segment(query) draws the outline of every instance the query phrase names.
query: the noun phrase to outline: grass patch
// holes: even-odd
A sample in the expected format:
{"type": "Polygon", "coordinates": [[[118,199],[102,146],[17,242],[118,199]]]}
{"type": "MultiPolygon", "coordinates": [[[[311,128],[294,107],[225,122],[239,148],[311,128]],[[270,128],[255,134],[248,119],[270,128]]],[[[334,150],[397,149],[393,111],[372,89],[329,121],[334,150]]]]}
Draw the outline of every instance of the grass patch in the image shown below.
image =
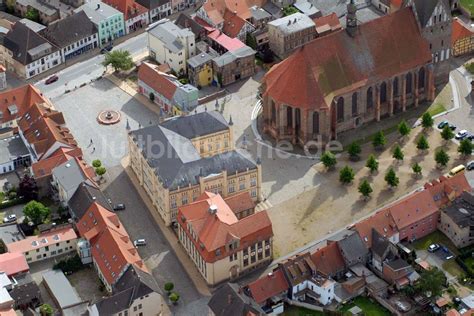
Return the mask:
{"type": "Polygon", "coordinates": [[[3,224],[3,221],[5,214],[4,212],[0,212],[0,224],[3,224]]]}
{"type": "Polygon", "coordinates": [[[473,17],[474,13],[474,0],[460,0],[460,3],[462,7],[466,9],[466,10],[470,12],[471,18],[473,17]]]}
{"type": "Polygon", "coordinates": [[[4,192],[0,192],[0,201],[3,201],[5,198],[5,193],[4,192]]]}
{"type": "Polygon", "coordinates": [[[434,103],[428,108],[427,112],[432,116],[436,115],[445,111],[446,111],[446,109],[444,105],[440,103],[434,103]]]}
{"type": "Polygon", "coordinates": [[[354,299],[352,303],[346,304],[339,309],[344,315],[348,315],[347,311],[352,307],[357,306],[362,309],[364,315],[376,316],[380,316],[391,315],[391,313],[386,309],[375,301],[367,297],[358,296],[354,299]]]}
{"type": "Polygon", "coordinates": [[[474,74],[474,62],[470,62],[472,63],[468,63],[464,65],[465,68],[469,73],[474,74]]]}
{"type": "MultiPolygon", "coordinates": [[[[372,141],[374,137],[377,132],[373,134],[372,134],[361,139],[356,140],[355,142],[358,142],[361,146],[368,143],[372,142],[372,141]]],[[[398,124],[394,126],[392,126],[382,130],[384,134],[385,137],[394,132],[398,131],[398,124]]],[[[347,144],[347,145],[343,147],[343,151],[347,151],[347,150],[350,145],[351,144],[347,144]]]]}
{"type": "Polygon", "coordinates": [[[447,247],[447,248],[456,255],[460,254],[459,253],[459,251],[452,243],[444,234],[437,230],[436,231],[418,240],[413,243],[413,247],[417,250],[427,250],[428,246],[434,243],[438,243],[443,245],[447,247]]]}
{"type": "Polygon", "coordinates": [[[324,314],[323,312],[315,311],[300,307],[294,306],[287,306],[289,307],[285,307],[285,310],[282,315],[287,316],[323,316],[324,314]]]}
{"type": "Polygon", "coordinates": [[[442,266],[444,271],[446,271],[453,276],[457,277],[464,274],[464,270],[460,267],[454,259],[452,259],[444,262],[442,266]]]}

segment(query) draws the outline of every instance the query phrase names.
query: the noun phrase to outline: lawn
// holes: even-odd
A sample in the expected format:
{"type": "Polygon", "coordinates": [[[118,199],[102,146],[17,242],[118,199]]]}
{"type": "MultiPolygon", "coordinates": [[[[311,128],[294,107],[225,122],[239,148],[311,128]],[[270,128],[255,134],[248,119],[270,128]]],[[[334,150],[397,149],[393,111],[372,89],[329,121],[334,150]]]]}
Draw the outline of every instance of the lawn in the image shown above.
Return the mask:
{"type": "Polygon", "coordinates": [[[472,63],[468,63],[464,65],[465,68],[469,73],[474,74],[474,62],[470,62],[472,63]]]}
{"type": "Polygon", "coordinates": [[[459,251],[452,243],[444,234],[437,230],[437,231],[434,232],[418,240],[413,243],[413,247],[417,250],[425,250],[429,247],[428,246],[434,243],[437,243],[442,244],[447,247],[452,252],[456,255],[458,255],[459,251]]]}
{"type": "Polygon", "coordinates": [[[321,316],[325,314],[322,312],[315,311],[300,307],[292,306],[285,306],[285,310],[282,315],[287,316],[321,316]]]}
{"type": "Polygon", "coordinates": [[[466,273],[464,271],[453,258],[449,260],[445,261],[442,266],[444,270],[453,276],[457,277],[466,273]]]}
{"type": "Polygon", "coordinates": [[[470,12],[471,18],[474,16],[474,0],[460,0],[461,6],[470,12]]]}
{"type": "Polygon", "coordinates": [[[379,304],[371,299],[366,297],[358,296],[360,297],[355,298],[352,303],[344,305],[343,307],[339,310],[345,314],[349,314],[345,312],[349,311],[348,310],[356,305],[360,308],[361,308],[364,314],[364,315],[377,316],[391,315],[389,311],[379,304]]]}
{"type": "Polygon", "coordinates": [[[434,103],[428,108],[427,112],[430,113],[431,116],[433,116],[443,112],[447,110],[446,109],[444,105],[440,103],[434,103]]]}

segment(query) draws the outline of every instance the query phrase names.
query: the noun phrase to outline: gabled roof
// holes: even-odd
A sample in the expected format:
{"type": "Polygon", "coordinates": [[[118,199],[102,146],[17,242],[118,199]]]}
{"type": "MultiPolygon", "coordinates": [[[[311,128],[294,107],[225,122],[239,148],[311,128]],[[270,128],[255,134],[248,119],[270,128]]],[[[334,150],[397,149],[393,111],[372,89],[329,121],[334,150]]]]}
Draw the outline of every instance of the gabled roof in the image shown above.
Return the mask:
{"type": "Polygon", "coordinates": [[[60,48],[63,48],[71,44],[79,41],[92,35],[97,33],[97,27],[93,24],[84,11],[80,11],[64,18],[51,23],[39,33],[60,48]]]}
{"type": "Polygon", "coordinates": [[[360,237],[358,233],[352,232],[340,240],[337,241],[338,246],[342,256],[346,264],[349,265],[354,262],[363,260],[367,257],[368,253],[368,249],[360,237]]]}
{"type": "Polygon", "coordinates": [[[252,199],[249,193],[250,192],[243,192],[232,196],[230,196],[224,199],[225,202],[230,208],[234,213],[239,213],[246,210],[253,209],[254,209],[256,205],[254,201],[252,199]]]}
{"type": "Polygon", "coordinates": [[[87,182],[83,182],[77,189],[68,202],[69,209],[73,213],[73,217],[80,220],[92,205],[94,203],[96,203],[102,207],[110,211],[112,210],[112,206],[110,205],[109,201],[99,188],[87,182]]]}
{"type": "Polygon", "coordinates": [[[11,276],[20,273],[29,271],[29,267],[26,261],[25,257],[23,253],[5,253],[0,255],[0,272],[5,272],[7,276],[11,276]]]}
{"type": "Polygon", "coordinates": [[[342,28],[338,17],[336,13],[332,12],[334,13],[325,16],[313,19],[314,22],[316,27],[316,31],[319,33],[328,30],[334,31],[342,28]]]}
{"type": "Polygon", "coordinates": [[[174,23],[184,29],[185,28],[189,28],[195,35],[197,38],[203,31],[204,33],[205,29],[202,25],[197,22],[190,16],[184,13],[180,13],[178,17],[174,23]]]}
{"type": "Polygon", "coordinates": [[[44,177],[51,176],[52,170],[57,167],[61,165],[65,162],[75,157],[79,158],[82,157],[82,151],[80,147],[74,148],[66,148],[62,147],[58,149],[49,157],[34,163],[31,165],[33,176],[37,179],[44,177]]]}
{"type": "Polygon", "coordinates": [[[31,236],[21,240],[11,243],[7,244],[8,251],[14,253],[23,253],[34,250],[40,248],[54,245],[59,242],[62,242],[70,240],[76,240],[77,236],[73,228],[71,227],[62,228],[53,230],[35,236],[31,236]]]}
{"type": "Polygon", "coordinates": [[[178,87],[175,83],[168,79],[170,75],[160,72],[157,68],[157,66],[145,62],[140,65],[138,73],[138,79],[143,82],[155,91],[159,93],[171,102],[173,101],[173,97],[178,87]]]}
{"type": "Polygon", "coordinates": [[[0,92],[0,123],[5,123],[20,117],[27,111],[28,111],[33,104],[39,103],[43,103],[50,104],[49,100],[45,98],[42,94],[37,88],[30,84],[20,87],[0,92]],[[16,114],[13,110],[16,109],[16,114]]]}
{"type": "Polygon", "coordinates": [[[227,9],[224,15],[224,19],[225,21],[222,30],[225,34],[232,38],[237,37],[237,36],[244,26],[246,22],[245,20],[240,17],[236,14],[228,10],[227,9]]]}
{"type": "Polygon", "coordinates": [[[432,57],[429,48],[428,42],[423,38],[411,9],[407,8],[368,22],[359,26],[355,38],[350,37],[344,30],[336,31],[309,42],[286,59],[269,70],[262,81],[265,88],[264,93],[277,102],[305,109],[320,110],[328,110],[335,96],[352,91],[367,85],[431,62],[432,57]],[[398,32],[386,32],[395,28],[398,32]]]}
{"type": "Polygon", "coordinates": [[[326,246],[319,249],[310,256],[315,265],[318,272],[319,272],[326,276],[331,276],[345,270],[345,265],[344,260],[341,254],[336,242],[331,242],[326,246]]]}
{"type": "Polygon", "coordinates": [[[315,265],[311,259],[310,253],[308,252],[302,254],[298,254],[294,256],[279,264],[290,286],[295,286],[307,280],[312,278],[316,273],[317,269],[315,265]]]}
{"type": "Polygon", "coordinates": [[[460,173],[456,175],[451,177],[442,176],[438,179],[427,183],[423,186],[431,195],[436,205],[440,207],[445,205],[459,196],[465,191],[471,191],[471,187],[468,182],[464,173],[460,173]]]}
{"type": "Polygon", "coordinates": [[[258,304],[263,304],[267,300],[288,290],[289,286],[287,281],[281,268],[277,268],[272,272],[248,284],[248,288],[250,291],[251,295],[258,304]]]}
{"type": "Polygon", "coordinates": [[[266,315],[266,313],[250,298],[244,294],[237,284],[229,283],[225,283],[216,290],[208,303],[209,308],[211,309],[215,316],[226,316],[259,315],[266,315]]]}
{"type": "Polygon", "coordinates": [[[75,192],[80,185],[86,180],[90,185],[97,185],[93,179],[95,175],[94,171],[92,167],[87,165],[81,158],[73,157],[59,166],[54,168],[52,171],[52,175],[53,175],[57,182],[59,182],[64,189],[68,191],[75,190],[71,192],[75,192]]]}
{"type": "Polygon", "coordinates": [[[243,43],[237,38],[232,38],[223,33],[219,30],[215,30],[208,34],[208,38],[214,41],[221,46],[226,50],[232,52],[244,47],[246,47],[247,46],[243,43]]]}
{"type": "Polygon", "coordinates": [[[105,0],[104,2],[121,12],[123,13],[125,21],[141,15],[148,12],[148,9],[140,4],[134,0],[105,0]]]}
{"type": "Polygon", "coordinates": [[[261,0],[242,0],[238,1],[230,0],[209,0],[205,1],[202,7],[205,11],[211,21],[216,25],[225,21],[225,12],[228,11],[233,12],[242,19],[246,20],[250,18],[251,16],[250,8],[254,6],[260,7],[267,1],[261,0]]]}
{"type": "Polygon", "coordinates": [[[454,45],[459,40],[463,38],[472,36],[474,35],[474,31],[461,20],[458,17],[454,18],[452,23],[451,44],[454,45]]]}
{"type": "Polygon", "coordinates": [[[164,121],[161,126],[178,134],[188,139],[192,139],[221,132],[224,131],[229,130],[229,125],[221,113],[214,111],[207,111],[183,117],[175,117],[164,121]]]}
{"type": "Polygon", "coordinates": [[[448,3],[447,5],[447,0],[413,0],[413,2],[416,12],[419,21],[422,27],[426,26],[433,13],[435,8],[439,2],[443,3],[444,6],[445,4],[445,10],[450,11],[450,7],[448,3]]]}
{"type": "Polygon", "coordinates": [[[390,245],[390,241],[385,237],[381,235],[374,229],[372,229],[372,245],[371,249],[372,253],[373,253],[382,258],[385,253],[385,252],[390,245]]]}
{"type": "Polygon", "coordinates": [[[397,227],[388,209],[382,209],[373,215],[367,218],[356,223],[354,227],[368,248],[372,248],[372,230],[374,229],[381,235],[389,238],[398,233],[397,227]]]}
{"type": "Polygon", "coordinates": [[[137,0],[136,2],[148,9],[151,10],[165,5],[168,3],[170,3],[170,0],[137,0]]]}

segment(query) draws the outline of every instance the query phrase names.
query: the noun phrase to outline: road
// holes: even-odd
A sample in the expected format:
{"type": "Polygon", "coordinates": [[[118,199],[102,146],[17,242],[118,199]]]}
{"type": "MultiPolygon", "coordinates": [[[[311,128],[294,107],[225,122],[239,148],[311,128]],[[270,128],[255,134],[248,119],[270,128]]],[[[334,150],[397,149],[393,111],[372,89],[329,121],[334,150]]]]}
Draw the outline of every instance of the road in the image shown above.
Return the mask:
{"type": "MultiPolygon", "coordinates": [[[[59,80],[46,86],[44,79],[36,83],[35,86],[40,89],[43,93],[45,95],[51,99],[57,98],[69,90],[70,91],[90,82],[103,75],[105,68],[102,64],[105,55],[97,55],[85,61],[73,65],[57,73],[59,80]]],[[[129,51],[132,57],[141,55],[146,52],[147,46],[146,33],[143,33],[129,39],[113,48],[113,50],[125,50],[129,51]]]]}

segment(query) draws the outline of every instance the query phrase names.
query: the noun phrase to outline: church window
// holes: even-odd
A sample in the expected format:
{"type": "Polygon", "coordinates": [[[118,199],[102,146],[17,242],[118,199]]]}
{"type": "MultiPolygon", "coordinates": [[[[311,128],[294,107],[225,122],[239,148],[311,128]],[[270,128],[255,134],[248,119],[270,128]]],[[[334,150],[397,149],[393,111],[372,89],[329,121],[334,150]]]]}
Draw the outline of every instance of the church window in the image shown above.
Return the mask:
{"type": "Polygon", "coordinates": [[[369,109],[373,108],[373,91],[371,86],[367,91],[367,109],[369,109]]]}
{"type": "Polygon", "coordinates": [[[344,121],[344,98],[340,97],[337,102],[337,121],[340,122],[344,121]]]}
{"type": "Polygon", "coordinates": [[[387,86],[385,82],[383,82],[380,87],[380,103],[384,103],[387,102],[387,86]]]}
{"type": "Polygon", "coordinates": [[[425,86],[425,72],[424,68],[421,68],[419,71],[418,78],[419,76],[418,84],[418,88],[424,88],[425,86]]]}
{"type": "Polygon", "coordinates": [[[410,73],[409,72],[406,76],[406,85],[405,90],[406,88],[406,93],[411,93],[412,91],[412,74],[410,73]]]}
{"type": "Polygon", "coordinates": [[[352,95],[352,116],[356,116],[358,113],[358,102],[357,98],[358,96],[357,92],[354,92],[352,95]]]}

